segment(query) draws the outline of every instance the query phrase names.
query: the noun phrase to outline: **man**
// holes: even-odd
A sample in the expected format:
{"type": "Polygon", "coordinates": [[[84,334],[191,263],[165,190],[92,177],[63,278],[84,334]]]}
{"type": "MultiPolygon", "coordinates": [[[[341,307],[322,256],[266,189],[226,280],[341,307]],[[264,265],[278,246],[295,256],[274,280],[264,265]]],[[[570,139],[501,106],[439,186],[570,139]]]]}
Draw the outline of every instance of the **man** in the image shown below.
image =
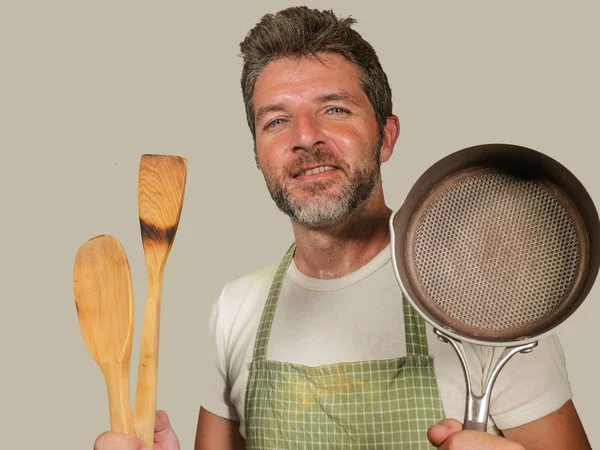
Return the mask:
{"type": "MultiPolygon", "coordinates": [[[[390,212],[385,203],[379,166],[391,158],[399,133],[399,120],[392,112],[391,89],[374,49],[350,27],[355,21],[300,6],[264,16],[241,44],[243,60],[242,87],[248,122],[254,139],[256,160],[275,203],[291,220],[295,241],[277,267],[267,268],[228,284],[214,305],[209,326],[216,353],[210,373],[214,388],[200,410],[196,440],[196,450],[339,448],[374,449],[426,449],[432,444],[443,449],[590,449],[574,406],[558,339],[545,339],[532,354],[515,357],[498,380],[490,409],[490,433],[463,432],[455,419],[464,414],[464,379],[452,347],[435,340],[430,329],[402,297],[391,268],[388,223],[390,212]]],[[[176,450],[180,445],[163,411],[157,417],[155,450],[176,450]]],[[[480,379],[498,355],[490,349],[467,345],[476,379],[480,379]]],[[[141,448],[141,443],[129,437],[106,432],[96,440],[96,450],[141,448]]]]}

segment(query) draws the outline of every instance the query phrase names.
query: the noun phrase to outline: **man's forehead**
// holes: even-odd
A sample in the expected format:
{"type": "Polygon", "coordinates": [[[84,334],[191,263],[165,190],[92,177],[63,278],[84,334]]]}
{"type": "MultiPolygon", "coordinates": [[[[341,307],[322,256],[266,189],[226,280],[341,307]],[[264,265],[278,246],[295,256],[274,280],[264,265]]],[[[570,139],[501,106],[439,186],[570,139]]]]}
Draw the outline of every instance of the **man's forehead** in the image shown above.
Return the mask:
{"type": "Polygon", "coordinates": [[[343,56],[332,54],[323,54],[317,58],[309,56],[298,58],[281,58],[270,63],[263,69],[257,79],[254,92],[254,100],[265,100],[287,94],[294,95],[309,96],[316,100],[325,95],[338,96],[341,101],[343,96],[348,100],[356,99],[356,90],[361,88],[360,83],[360,72],[356,66],[348,61],[343,56]]]}
{"type": "Polygon", "coordinates": [[[263,79],[275,76],[281,76],[291,79],[298,76],[313,73],[319,73],[336,72],[343,69],[343,73],[354,74],[359,73],[359,69],[351,62],[343,56],[336,53],[320,53],[316,55],[310,55],[287,57],[280,57],[273,60],[266,65],[260,73],[257,80],[257,85],[263,79]]]}

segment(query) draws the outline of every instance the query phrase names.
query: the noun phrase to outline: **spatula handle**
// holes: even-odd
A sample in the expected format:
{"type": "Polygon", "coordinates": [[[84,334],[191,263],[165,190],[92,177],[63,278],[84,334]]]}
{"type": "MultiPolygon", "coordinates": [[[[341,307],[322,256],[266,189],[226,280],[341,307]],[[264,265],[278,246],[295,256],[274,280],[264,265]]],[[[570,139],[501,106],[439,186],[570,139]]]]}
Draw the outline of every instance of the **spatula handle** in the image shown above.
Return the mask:
{"type": "Polygon", "coordinates": [[[108,371],[104,373],[108,394],[109,408],[111,427],[111,431],[122,433],[132,436],[136,436],[136,433],[130,400],[129,383],[129,370],[124,370],[121,366],[108,371]]]}
{"type": "Polygon", "coordinates": [[[144,442],[149,449],[153,449],[157,390],[160,320],[160,314],[162,290],[162,274],[156,278],[150,276],[148,295],[146,306],[140,349],[140,355],[138,373],[136,398],[134,418],[137,435],[144,442]]]}

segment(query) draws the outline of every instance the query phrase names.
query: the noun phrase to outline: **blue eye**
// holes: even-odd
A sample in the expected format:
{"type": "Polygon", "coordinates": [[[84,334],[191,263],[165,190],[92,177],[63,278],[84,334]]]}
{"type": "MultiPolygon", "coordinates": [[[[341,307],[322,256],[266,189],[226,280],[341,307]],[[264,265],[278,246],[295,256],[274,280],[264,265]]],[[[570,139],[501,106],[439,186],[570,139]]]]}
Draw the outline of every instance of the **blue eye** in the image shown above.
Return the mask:
{"type": "Polygon", "coordinates": [[[271,128],[276,126],[284,122],[284,120],[280,118],[278,118],[266,124],[264,128],[265,129],[271,128]]]}
{"type": "Polygon", "coordinates": [[[327,113],[330,114],[338,115],[343,114],[348,112],[344,109],[339,107],[334,107],[329,109],[328,109],[327,113]]]}

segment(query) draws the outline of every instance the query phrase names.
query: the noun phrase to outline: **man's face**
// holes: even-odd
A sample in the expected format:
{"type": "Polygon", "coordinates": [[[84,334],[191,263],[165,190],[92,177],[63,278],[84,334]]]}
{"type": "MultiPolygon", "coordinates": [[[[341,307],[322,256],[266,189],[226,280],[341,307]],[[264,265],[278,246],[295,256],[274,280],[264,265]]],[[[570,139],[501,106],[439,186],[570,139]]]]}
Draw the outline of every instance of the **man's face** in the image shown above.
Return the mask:
{"type": "Polygon", "coordinates": [[[268,188],[278,207],[295,221],[308,227],[319,227],[340,219],[368,200],[380,183],[380,163],[378,129],[374,111],[360,84],[360,70],[341,56],[334,54],[321,54],[319,58],[281,59],[270,63],[259,76],[254,93],[257,158],[268,188]]]}

